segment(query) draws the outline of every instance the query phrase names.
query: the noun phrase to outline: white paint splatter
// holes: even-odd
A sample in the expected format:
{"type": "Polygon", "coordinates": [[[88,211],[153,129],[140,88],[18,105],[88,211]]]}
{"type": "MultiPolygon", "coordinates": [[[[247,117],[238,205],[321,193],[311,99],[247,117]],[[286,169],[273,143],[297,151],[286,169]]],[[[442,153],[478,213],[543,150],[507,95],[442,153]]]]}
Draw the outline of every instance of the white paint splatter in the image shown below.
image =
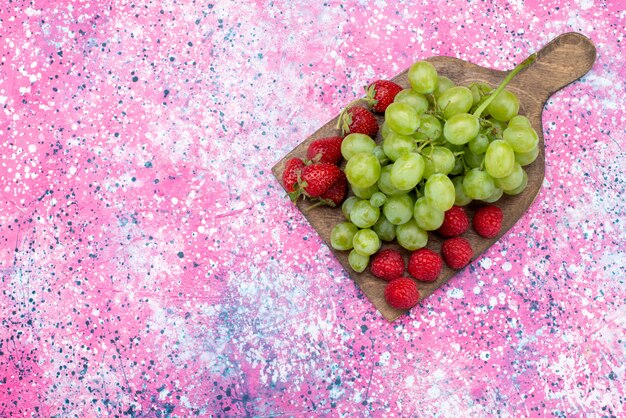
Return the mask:
{"type": "Polygon", "coordinates": [[[464,291],[458,288],[452,288],[454,289],[450,289],[447,293],[448,297],[456,299],[460,299],[464,297],[464,291]]]}

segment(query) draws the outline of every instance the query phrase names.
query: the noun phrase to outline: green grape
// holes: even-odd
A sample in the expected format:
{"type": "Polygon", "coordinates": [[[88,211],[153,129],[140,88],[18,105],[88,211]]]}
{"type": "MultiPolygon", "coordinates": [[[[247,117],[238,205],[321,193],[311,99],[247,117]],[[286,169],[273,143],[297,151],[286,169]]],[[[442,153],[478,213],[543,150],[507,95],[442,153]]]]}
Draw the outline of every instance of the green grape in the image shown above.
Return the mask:
{"type": "Polygon", "coordinates": [[[402,135],[411,135],[419,128],[419,116],[415,109],[411,105],[404,103],[400,103],[394,102],[389,105],[385,111],[385,121],[391,130],[402,135]]]}
{"type": "Polygon", "coordinates": [[[494,193],[496,188],[493,178],[486,172],[477,168],[475,168],[468,171],[465,176],[463,182],[463,191],[468,198],[479,200],[486,199],[494,193]]]}
{"type": "Polygon", "coordinates": [[[491,119],[492,127],[492,129],[495,129],[495,135],[499,135],[502,136],[503,130],[507,128],[508,124],[506,121],[500,121],[491,119]]]}
{"type": "Polygon", "coordinates": [[[380,239],[376,233],[371,229],[361,229],[354,234],[353,243],[353,247],[356,252],[361,255],[366,256],[370,256],[378,251],[381,245],[380,239]]]}
{"type": "Polygon", "coordinates": [[[526,188],[528,181],[528,177],[526,171],[523,170],[523,178],[521,183],[517,188],[510,190],[504,190],[504,193],[508,195],[515,195],[519,194],[526,188]]]}
{"type": "Polygon", "coordinates": [[[362,255],[358,253],[354,250],[349,252],[348,260],[349,264],[353,270],[360,273],[364,271],[368,267],[370,257],[368,256],[362,255]]]}
{"type": "Polygon", "coordinates": [[[516,153],[525,153],[531,151],[538,143],[538,136],[535,130],[531,127],[525,127],[518,124],[507,127],[503,132],[503,138],[512,148],[516,153]]]}
{"type": "Polygon", "coordinates": [[[455,188],[455,201],[454,205],[459,206],[466,206],[473,200],[467,196],[464,191],[463,183],[464,179],[464,176],[458,176],[451,179],[453,183],[455,188]]]}
{"type": "Polygon", "coordinates": [[[369,199],[374,193],[378,192],[378,188],[376,184],[372,184],[374,185],[365,188],[355,187],[357,186],[352,186],[352,190],[355,196],[362,199],[369,199]]]}
{"type": "Polygon", "coordinates": [[[400,103],[405,103],[410,105],[416,110],[417,114],[421,114],[425,112],[429,109],[429,103],[426,97],[422,94],[418,93],[410,88],[400,91],[395,97],[393,102],[400,103]]]}
{"type": "Polygon", "coordinates": [[[524,153],[515,153],[515,158],[516,162],[522,166],[526,166],[530,164],[535,161],[538,156],[539,152],[539,150],[538,146],[536,146],[528,152],[524,153]]]}
{"type": "Polygon", "coordinates": [[[435,90],[434,94],[437,98],[443,94],[446,91],[451,88],[455,86],[454,82],[447,77],[439,75],[438,78],[438,84],[436,89],[435,90]]]}
{"type": "Polygon", "coordinates": [[[426,179],[435,172],[434,165],[431,159],[427,157],[425,158],[424,159],[424,169],[422,179],[426,179]]]}
{"type": "Polygon", "coordinates": [[[446,140],[451,143],[457,145],[466,144],[478,135],[480,128],[480,123],[478,117],[467,113],[460,113],[452,116],[444,123],[443,134],[446,140]]]}
{"type": "Polygon", "coordinates": [[[387,199],[387,196],[383,193],[379,191],[376,192],[371,195],[370,200],[370,204],[375,207],[379,208],[379,207],[383,206],[387,199]]]}
{"type": "Polygon", "coordinates": [[[424,61],[418,61],[411,66],[408,71],[408,77],[410,85],[417,93],[424,94],[429,94],[434,92],[437,87],[438,81],[438,75],[436,69],[430,62],[424,61]]]}
{"type": "Polygon", "coordinates": [[[401,190],[409,190],[415,187],[420,181],[423,175],[425,165],[423,157],[419,154],[415,152],[402,154],[393,164],[390,179],[393,186],[401,190]]]}
{"type": "Polygon", "coordinates": [[[468,143],[469,148],[471,152],[477,155],[480,155],[485,153],[489,144],[489,138],[483,133],[479,133],[476,138],[475,138],[468,143]]]}
{"type": "Polygon", "coordinates": [[[380,209],[371,205],[369,200],[360,200],[355,203],[350,213],[351,222],[359,228],[369,228],[373,226],[378,220],[380,213],[380,209]]]}
{"type": "Polygon", "coordinates": [[[376,144],[374,140],[367,135],[359,133],[351,133],[346,136],[343,140],[341,144],[341,152],[343,157],[348,160],[356,154],[365,152],[366,153],[370,153],[375,148],[376,144]]]}
{"type": "Polygon", "coordinates": [[[364,188],[370,187],[376,183],[380,175],[381,167],[376,157],[371,153],[366,153],[364,152],[353,155],[348,161],[345,168],[345,173],[349,183],[353,186],[364,188]]]}
{"type": "Polygon", "coordinates": [[[343,203],[341,208],[344,216],[346,220],[350,221],[350,213],[355,203],[360,200],[358,197],[352,196],[346,199],[343,203]]]}
{"type": "Polygon", "coordinates": [[[478,168],[482,166],[484,160],[485,154],[474,154],[468,146],[466,146],[463,155],[463,159],[468,168],[472,169],[473,168],[478,168]]]}
{"type": "Polygon", "coordinates": [[[396,237],[396,225],[393,224],[382,214],[376,224],[371,228],[374,230],[381,240],[388,242],[393,241],[396,237]]]}
{"type": "Polygon", "coordinates": [[[429,150],[423,151],[423,155],[425,155],[425,160],[430,161],[433,172],[434,173],[448,174],[454,169],[455,163],[455,157],[452,151],[445,147],[441,146],[435,146],[429,150]]]}
{"type": "Polygon", "coordinates": [[[498,178],[494,179],[495,185],[500,188],[504,190],[512,190],[517,188],[522,183],[523,179],[523,173],[524,171],[518,163],[514,163],[514,168],[511,174],[507,176],[502,178],[498,178]]]}
{"type": "Polygon", "coordinates": [[[396,227],[396,237],[398,244],[409,251],[413,251],[425,247],[428,240],[428,233],[419,227],[414,219],[412,219],[405,223],[396,227]]]}
{"type": "Polygon", "coordinates": [[[473,106],[475,106],[479,104],[483,98],[480,88],[476,85],[478,83],[472,83],[469,87],[473,97],[473,106]]]}
{"type": "Polygon", "coordinates": [[[470,84],[469,89],[471,90],[473,98],[473,106],[477,106],[482,101],[484,97],[490,93],[493,89],[487,83],[481,82],[477,82],[470,84]]]}
{"type": "Polygon", "coordinates": [[[396,195],[401,194],[405,194],[406,191],[398,189],[391,183],[391,171],[393,167],[393,163],[385,166],[381,170],[381,174],[379,179],[377,183],[379,190],[388,196],[396,195]]]}
{"type": "Polygon", "coordinates": [[[503,190],[499,188],[496,187],[496,188],[492,195],[485,199],[483,199],[484,202],[489,203],[493,203],[500,199],[501,198],[503,194],[503,190]]]}
{"type": "Polygon", "coordinates": [[[426,138],[435,140],[442,136],[442,127],[441,123],[438,118],[430,114],[423,114],[419,116],[419,128],[418,132],[424,135],[426,138]]]}
{"type": "Polygon", "coordinates": [[[425,183],[424,194],[426,200],[430,206],[441,211],[447,211],[454,205],[455,197],[455,191],[453,183],[447,175],[439,173],[430,176],[425,183]]]}
{"type": "Polygon", "coordinates": [[[509,127],[516,126],[530,128],[532,129],[532,125],[528,118],[526,116],[522,115],[516,115],[510,119],[507,126],[509,127]]]}
{"type": "Polygon", "coordinates": [[[509,143],[503,140],[495,140],[489,144],[488,148],[485,154],[485,160],[484,160],[486,172],[493,178],[500,178],[505,177],[512,173],[515,163],[515,154],[509,143]]]}
{"type": "Polygon", "coordinates": [[[381,166],[386,165],[389,161],[389,159],[384,152],[384,150],[382,146],[381,145],[377,145],[372,151],[372,152],[376,157],[381,165],[381,166]]]}
{"type": "Polygon", "coordinates": [[[399,195],[389,196],[383,206],[383,214],[389,222],[395,225],[399,225],[405,223],[413,217],[413,213],[414,205],[412,197],[407,193],[399,195]]]}
{"type": "Polygon", "coordinates": [[[411,137],[417,145],[425,142],[429,142],[430,140],[427,135],[423,133],[418,130],[412,135],[411,136],[411,137]]]}
{"type": "Polygon", "coordinates": [[[331,245],[334,249],[341,250],[351,250],[353,247],[353,239],[358,230],[356,226],[350,222],[342,222],[335,225],[331,231],[331,245]]]}
{"type": "Polygon", "coordinates": [[[380,133],[383,139],[387,138],[388,135],[393,132],[389,127],[386,122],[383,121],[383,122],[380,127],[380,133]]]}
{"type": "Polygon", "coordinates": [[[419,197],[415,203],[414,208],[414,218],[418,227],[426,231],[432,231],[438,229],[443,224],[444,218],[444,212],[429,205],[425,197],[419,197]]]}
{"type": "Polygon", "coordinates": [[[417,151],[416,145],[412,137],[398,134],[394,133],[390,133],[383,141],[382,146],[383,150],[386,155],[391,161],[395,161],[403,154],[409,152],[417,151]]]}
{"type": "Polygon", "coordinates": [[[467,113],[473,105],[473,95],[469,88],[462,86],[456,86],[448,89],[437,99],[437,104],[439,108],[443,113],[444,118],[447,119],[456,114],[467,113]]]}
{"type": "Polygon", "coordinates": [[[450,175],[458,175],[464,172],[464,166],[462,157],[458,157],[456,158],[455,159],[455,164],[452,170],[449,174],[450,175]]]}
{"type": "Polygon", "coordinates": [[[495,119],[501,121],[509,121],[514,116],[518,114],[519,108],[519,101],[516,95],[510,91],[505,89],[500,92],[488,105],[486,109],[489,114],[495,119]]]}
{"type": "Polygon", "coordinates": [[[490,121],[492,125],[487,131],[488,136],[490,140],[498,139],[502,139],[504,130],[507,128],[507,123],[491,119],[490,120],[490,121]]]}

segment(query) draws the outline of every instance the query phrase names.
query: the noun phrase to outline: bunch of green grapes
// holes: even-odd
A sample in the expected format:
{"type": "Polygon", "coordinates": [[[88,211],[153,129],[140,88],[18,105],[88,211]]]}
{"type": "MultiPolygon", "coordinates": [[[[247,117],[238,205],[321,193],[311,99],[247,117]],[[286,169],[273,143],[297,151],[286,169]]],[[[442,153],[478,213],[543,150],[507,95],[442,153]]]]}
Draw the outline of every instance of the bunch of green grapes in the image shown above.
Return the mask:
{"type": "Polygon", "coordinates": [[[336,250],[350,250],[349,263],[355,271],[362,272],[369,263],[369,257],[378,251],[383,241],[394,241],[411,252],[427,245],[429,231],[434,231],[442,225],[445,212],[455,205],[464,206],[475,200],[492,203],[505,195],[518,195],[527,185],[528,177],[524,168],[538,157],[538,135],[527,118],[519,113],[519,98],[505,87],[517,72],[534,60],[534,55],[516,67],[496,89],[484,83],[473,83],[467,86],[457,86],[448,78],[438,74],[434,66],[426,61],[418,61],[409,68],[408,76],[411,87],[401,91],[387,108],[380,131],[382,138],[379,144],[369,136],[356,133],[347,135],[342,142],[341,151],[346,160],[345,173],[354,195],[343,202],[342,211],[346,220],[333,228],[330,243],[336,250]]]}

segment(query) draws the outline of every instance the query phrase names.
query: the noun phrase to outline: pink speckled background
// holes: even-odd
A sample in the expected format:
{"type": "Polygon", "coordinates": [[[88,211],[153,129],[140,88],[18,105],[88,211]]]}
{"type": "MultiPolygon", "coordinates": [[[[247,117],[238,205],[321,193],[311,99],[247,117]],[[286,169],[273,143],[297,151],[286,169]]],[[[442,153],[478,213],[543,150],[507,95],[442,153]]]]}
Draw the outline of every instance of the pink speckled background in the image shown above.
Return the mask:
{"type": "Polygon", "coordinates": [[[336,1],[234,1],[8,0],[0,6],[0,416],[343,416],[624,416],[626,347],[625,108],[626,96],[625,5],[619,0],[398,2],[386,0],[336,1]],[[412,312],[390,325],[367,301],[271,175],[271,166],[362,92],[362,86],[374,78],[393,76],[418,59],[432,55],[449,55],[497,69],[508,69],[558,34],[578,30],[595,41],[599,55],[591,73],[553,96],[545,108],[546,174],[544,186],[528,213],[502,240],[412,312]]]}

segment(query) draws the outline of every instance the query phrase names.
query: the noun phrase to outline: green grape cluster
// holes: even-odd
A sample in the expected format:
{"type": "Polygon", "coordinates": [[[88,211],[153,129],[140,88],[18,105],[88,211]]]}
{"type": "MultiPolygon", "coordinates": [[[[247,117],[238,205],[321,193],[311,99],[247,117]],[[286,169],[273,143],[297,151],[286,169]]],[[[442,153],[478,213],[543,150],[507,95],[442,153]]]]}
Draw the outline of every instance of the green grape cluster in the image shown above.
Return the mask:
{"type": "Polygon", "coordinates": [[[331,244],[335,249],[349,251],[349,263],[355,271],[362,272],[383,242],[395,241],[405,249],[412,251],[427,246],[428,232],[437,230],[443,223],[444,213],[455,205],[464,206],[473,201],[495,202],[504,195],[518,195],[527,185],[528,177],[524,168],[538,157],[538,136],[527,117],[518,114],[520,106],[518,96],[504,88],[517,72],[534,60],[533,55],[512,71],[504,81],[495,89],[485,83],[477,82],[458,87],[448,78],[439,74],[433,65],[427,61],[415,62],[408,71],[410,87],[400,92],[386,109],[378,143],[367,135],[351,134],[344,139],[341,150],[346,162],[345,173],[354,195],[344,202],[341,209],[346,220],[336,225],[331,232],[331,244]]]}

